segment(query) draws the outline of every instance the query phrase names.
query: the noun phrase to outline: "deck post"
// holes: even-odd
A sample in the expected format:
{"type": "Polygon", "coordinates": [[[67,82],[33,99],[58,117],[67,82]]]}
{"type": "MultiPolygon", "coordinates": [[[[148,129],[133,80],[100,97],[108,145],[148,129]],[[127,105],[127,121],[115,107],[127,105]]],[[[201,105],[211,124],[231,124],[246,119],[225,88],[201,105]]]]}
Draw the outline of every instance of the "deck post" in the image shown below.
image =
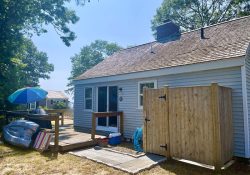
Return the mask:
{"type": "Polygon", "coordinates": [[[119,112],[120,120],[120,132],[123,137],[124,135],[124,130],[123,126],[124,120],[123,112],[119,112]]]}
{"type": "Polygon", "coordinates": [[[56,116],[55,121],[55,132],[54,147],[55,157],[59,156],[58,155],[59,147],[59,116],[56,116]]]}
{"type": "Polygon", "coordinates": [[[96,118],[94,113],[92,113],[92,124],[91,135],[91,139],[95,139],[96,125],[96,118]]]}
{"type": "Polygon", "coordinates": [[[64,123],[64,113],[62,113],[64,112],[60,113],[61,117],[61,124],[63,127],[64,123]]]}

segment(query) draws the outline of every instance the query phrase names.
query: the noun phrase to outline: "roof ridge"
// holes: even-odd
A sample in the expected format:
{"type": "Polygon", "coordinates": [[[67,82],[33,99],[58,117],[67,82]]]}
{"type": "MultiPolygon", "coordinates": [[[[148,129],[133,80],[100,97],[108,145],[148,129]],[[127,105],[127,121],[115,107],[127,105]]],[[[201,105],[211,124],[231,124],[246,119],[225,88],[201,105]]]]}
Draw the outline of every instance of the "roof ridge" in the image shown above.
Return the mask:
{"type": "Polygon", "coordinates": [[[246,16],[235,18],[225,21],[224,21],[217,23],[202,27],[192,30],[180,33],[183,34],[185,34],[197,31],[201,29],[201,28],[205,28],[203,29],[208,28],[209,28],[220,25],[227,23],[233,22],[238,20],[242,20],[242,19],[250,17],[250,15],[249,15],[247,16],[246,16]]]}
{"type": "MultiPolygon", "coordinates": [[[[222,25],[223,24],[232,22],[238,20],[242,20],[242,19],[250,17],[250,15],[241,17],[237,18],[234,18],[227,21],[223,21],[215,24],[212,24],[208,26],[203,27],[188,31],[182,32],[181,31],[181,35],[183,34],[187,34],[198,31],[202,28],[208,28],[213,27],[218,25],[222,25]]],[[[129,47],[119,50],[118,52],[123,51],[124,51],[138,47],[140,47],[144,45],[152,44],[158,41],[156,40],[152,41],[151,41],[141,44],[129,47]]]]}
{"type": "Polygon", "coordinates": [[[63,91],[59,90],[46,90],[49,91],[60,92],[64,92],[63,91]]]}
{"type": "Polygon", "coordinates": [[[118,51],[118,52],[131,49],[145,45],[151,44],[157,42],[155,39],[154,41],[150,41],[145,43],[133,46],[125,48],[122,49],[118,51]]]}

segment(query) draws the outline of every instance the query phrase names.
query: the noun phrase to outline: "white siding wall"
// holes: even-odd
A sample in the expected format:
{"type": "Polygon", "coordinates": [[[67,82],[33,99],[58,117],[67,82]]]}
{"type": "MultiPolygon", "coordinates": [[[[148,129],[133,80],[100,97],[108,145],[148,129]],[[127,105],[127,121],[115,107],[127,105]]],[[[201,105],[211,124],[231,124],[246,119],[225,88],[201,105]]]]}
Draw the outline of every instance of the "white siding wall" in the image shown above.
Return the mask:
{"type": "MultiPolygon", "coordinates": [[[[115,85],[123,88],[123,101],[119,102],[118,106],[119,110],[124,112],[124,131],[125,137],[132,137],[133,133],[137,127],[141,127],[143,124],[142,110],[138,108],[138,81],[151,80],[157,80],[158,87],[162,87],[164,85],[169,85],[170,87],[179,86],[209,85],[212,82],[216,82],[223,86],[230,87],[233,89],[233,115],[234,137],[234,155],[237,156],[244,157],[245,152],[244,145],[244,130],[243,113],[241,71],[240,67],[236,67],[232,68],[222,69],[217,70],[203,71],[193,73],[189,73],[173,75],[163,76],[147,79],[136,79],[123,81],[119,81],[96,84],[88,84],[87,86],[94,86],[94,97],[96,97],[96,87],[109,85],[110,86],[115,85]]],[[[91,128],[91,112],[84,112],[83,106],[83,91],[84,85],[75,85],[74,117],[74,121],[75,127],[91,128]]],[[[94,99],[94,108],[96,104],[94,99]]]]}

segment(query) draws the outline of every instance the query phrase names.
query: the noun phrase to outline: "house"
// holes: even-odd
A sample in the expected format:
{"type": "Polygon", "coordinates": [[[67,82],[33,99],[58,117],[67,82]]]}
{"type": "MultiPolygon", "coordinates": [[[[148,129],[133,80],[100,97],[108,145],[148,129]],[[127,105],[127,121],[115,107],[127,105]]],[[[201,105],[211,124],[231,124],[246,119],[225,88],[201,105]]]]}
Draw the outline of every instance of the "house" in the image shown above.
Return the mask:
{"type": "Polygon", "coordinates": [[[69,98],[61,91],[55,91],[50,90],[46,91],[48,92],[47,96],[44,100],[40,101],[39,102],[39,106],[45,107],[50,109],[54,108],[54,106],[55,104],[60,102],[66,106],[67,107],[69,102],[68,100],[69,98]]]}
{"type": "MultiPolygon", "coordinates": [[[[213,82],[217,82],[220,85],[232,88],[233,114],[233,125],[234,155],[239,157],[250,158],[250,44],[250,16],[249,16],[221,23],[196,30],[180,34],[173,23],[169,22],[161,26],[157,32],[158,41],[148,43],[121,50],[115,53],[81,75],[75,79],[74,84],[75,88],[74,103],[74,127],[76,130],[89,131],[91,128],[91,116],[92,112],[115,111],[124,111],[124,137],[131,138],[136,128],[143,126],[143,87],[158,88],[167,85],[171,87],[184,86],[209,85],[213,82]]],[[[117,131],[117,117],[108,118],[101,118],[97,120],[97,130],[114,132],[112,131],[117,131]]]]}

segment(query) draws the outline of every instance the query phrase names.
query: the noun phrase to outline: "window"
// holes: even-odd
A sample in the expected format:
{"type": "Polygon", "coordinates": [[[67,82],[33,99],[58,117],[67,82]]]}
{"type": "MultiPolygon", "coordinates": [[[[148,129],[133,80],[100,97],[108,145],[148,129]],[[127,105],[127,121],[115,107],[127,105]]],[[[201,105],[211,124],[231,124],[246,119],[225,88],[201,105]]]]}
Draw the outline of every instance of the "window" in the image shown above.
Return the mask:
{"type": "Polygon", "coordinates": [[[143,82],[139,82],[138,85],[138,108],[142,108],[143,106],[143,88],[156,88],[157,84],[157,82],[155,81],[145,81],[143,82]]]}
{"type": "Polygon", "coordinates": [[[32,102],[34,103],[30,103],[30,109],[33,110],[31,109],[36,109],[36,102],[32,102]]]}
{"type": "Polygon", "coordinates": [[[92,88],[85,88],[84,96],[85,98],[84,105],[86,110],[92,110],[93,102],[92,104],[93,96],[93,92],[92,88]]]}

